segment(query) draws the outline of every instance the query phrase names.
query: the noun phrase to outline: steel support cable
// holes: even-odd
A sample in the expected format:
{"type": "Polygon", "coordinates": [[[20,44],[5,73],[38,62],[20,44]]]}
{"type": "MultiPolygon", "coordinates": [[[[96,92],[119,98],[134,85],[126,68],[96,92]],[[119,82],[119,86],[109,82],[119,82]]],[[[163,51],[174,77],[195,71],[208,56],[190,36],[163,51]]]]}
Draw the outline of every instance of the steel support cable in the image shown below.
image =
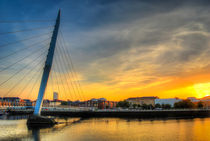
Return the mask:
{"type": "MultiPolygon", "coordinates": [[[[7,95],[9,95],[10,92],[14,90],[17,86],[21,84],[26,76],[27,76],[31,73],[33,69],[32,69],[25,75],[23,76],[25,77],[23,77],[11,88],[10,89],[4,96],[7,95]]],[[[21,96],[23,89],[27,87],[26,86],[30,85],[30,83],[32,79],[32,77],[33,79],[35,75],[32,75],[31,79],[28,81],[20,91],[21,93],[17,92],[18,93],[20,94],[19,97],[21,96]]],[[[35,74],[38,72],[33,73],[35,74]]]]}
{"type": "MultiPolygon", "coordinates": [[[[58,45],[58,50],[61,54],[63,53],[64,55],[61,55],[62,58],[64,60],[60,62],[65,62],[66,64],[69,64],[67,63],[67,59],[64,58],[65,55],[65,51],[61,51],[62,49],[61,49],[61,45],[58,45]],[[66,60],[66,61],[65,60],[66,60]]],[[[76,92],[74,88],[72,81],[71,81],[71,77],[70,77],[69,73],[67,73],[68,76],[70,80],[70,82],[72,86],[73,92],[76,98],[76,92]]],[[[64,64],[64,66],[66,66],[66,67],[69,66],[64,64]]],[[[80,98],[82,97],[79,95],[80,98]]],[[[69,87],[69,85],[68,86],[69,87]]],[[[58,40],[59,41],[59,40],[58,40]]],[[[59,42],[58,43],[59,43],[59,42]]],[[[64,68],[65,69],[65,68],[64,68]]],[[[70,69],[70,68],[69,68],[70,69]]],[[[70,73],[71,73],[71,72],[70,73]]],[[[66,78],[67,79],[67,78],[66,78]]],[[[67,81],[68,82],[68,81],[67,81]]],[[[69,83],[68,83],[69,84],[69,83]]],[[[70,89],[70,88],[69,88],[70,89]]],[[[79,93],[78,93],[79,94],[79,93]]]]}
{"type": "Polygon", "coordinates": [[[41,81],[41,78],[43,71],[44,70],[40,71],[40,73],[37,77],[32,86],[29,92],[29,98],[33,92],[34,88],[37,82],[38,84],[38,81],[41,81]],[[39,76],[40,76],[40,77],[39,78],[39,76]]]}
{"type": "MultiPolygon", "coordinates": [[[[6,80],[0,83],[0,87],[1,86],[7,82],[11,79],[16,75],[19,73],[29,65],[25,65],[22,69],[19,70],[11,76],[6,80]]],[[[32,64],[34,62],[38,59],[40,58],[38,57],[40,57],[47,51],[44,51],[41,55],[36,58],[29,63],[30,64],[32,64]]]]}
{"type": "Polygon", "coordinates": [[[15,65],[24,60],[28,57],[38,52],[43,49],[42,45],[39,49],[34,52],[32,52],[26,56],[20,59],[12,64],[11,64],[8,66],[0,70],[0,72],[2,72],[6,70],[15,65]]]}
{"type": "Polygon", "coordinates": [[[52,75],[52,70],[50,73],[50,77],[49,82],[51,82],[51,89],[52,93],[51,94],[55,93],[54,92],[54,87],[52,75]]]}
{"type": "MultiPolygon", "coordinates": [[[[55,77],[56,80],[55,80],[57,84],[57,88],[58,88],[57,91],[59,93],[60,92],[60,88],[59,88],[58,81],[57,79],[54,71],[54,67],[55,66],[54,63],[52,63],[51,76],[52,77],[52,81],[54,81],[53,77],[55,77]]],[[[55,60],[55,59],[52,59],[55,60]]],[[[54,55],[55,56],[55,55],[54,55]]],[[[55,58],[55,57],[54,58],[55,58]]],[[[53,62],[54,62],[54,61],[53,62]]],[[[53,86],[54,87],[54,86],[53,86]]]]}
{"type": "MultiPolygon", "coordinates": [[[[50,83],[51,89],[51,91],[52,93],[51,92],[52,96],[54,92],[54,86],[53,82],[52,71],[50,73],[50,77],[49,82],[52,82],[50,83]]],[[[53,96],[51,97],[53,98],[53,96]]],[[[49,98],[48,97],[48,99],[49,99],[49,98]]]]}
{"type": "Polygon", "coordinates": [[[54,76],[56,80],[55,80],[57,84],[58,92],[59,94],[60,92],[60,87],[58,83],[58,80],[56,76],[54,71],[52,71],[52,75],[54,72],[54,75],[52,76],[54,76]]]}
{"type": "MultiPolygon", "coordinates": [[[[40,71],[37,73],[39,74],[34,76],[38,76],[34,78],[36,79],[32,79],[31,83],[32,85],[31,86],[33,87],[30,88],[30,85],[28,89],[30,89],[28,93],[26,96],[27,99],[30,99],[31,98],[31,94],[33,89],[35,85],[38,81],[39,79],[40,81],[41,77],[42,71],[40,71]],[[33,81],[34,81],[34,82],[33,83],[33,81]]],[[[22,95],[26,89],[27,88],[23,89],[24,90],[20,93],[20,97],[22,97],[22,95]]]]}
{"type": "MultiPolygon", "coordinates": [[[[77,82],[77,78],[74,76],[73,71],[72,67],[71,66],[69,63],[68,64],[70,70],[71,68],[72,71],[70,71],[72,78],[73,80],[74,78],[73,82],[74,80],[74,84],[71,80],[72,84],[72,86],[75,87],[76,91],[77,89],[78,94],[82,101],[83,99],[84,101],[84,98],[82,94],[81,95],[81,91],[79,87],[77,82]]],[[[68,58],[65,52],[65,50],[63,46],[61,44],[61,51],[63,48],[64,56],[66,59],[67,60],[68,60],[68,58]]],[[[68,61],[69,62],[71,61],[68,61]]]]}
{"type": "MultiPolygon", "coordinates": [[[[69,77],[70,81],[72,77],[73,80],[74,78],[71,71],[72,70],[70,64],[69,65],[68,61],[65,50],[64,49],[65,48],[62,48],[60,49],[60,53],[62,49],[63,49],[63,54],[65,54],[61,56],[66,58],[64,59],[63,57],[63,60],[67,60],[65,61],[67,65],[66,65],[70,71],[70,74],[69,73],[67,73],[69,77]],[[71,74],[71,78],[70,75],[71,74]]],[[[79,91],[76,85],[74,86],[73,82],[71,80],[70,82],[72,86],[73,92],[74,90],[74,92],[76,98],[76,89],[80,98],[81,98],[80,92],[79,91]],[[74,89],[74,87],[75,87],[75,88],[74,89]]],[[[62,47],[62,45],[59,46],[62,47]]]]}
{"type": "MultiPolygon", "coordinates": [[[[27,82],[25,86],[21,89],[19,93],[20,95],[18,96],[22,96],[23,93],[26,89],[26,87],[27,89],[29,85],[30,87],[31,82],[32,82],[36,75],[36,73],[40,74],[42,72],[41,69],[42,68],[44,67],[42,65],[40,68],[40,71],[34,73],[34,75],[32,75],[31,79],[27,82]]],[[[43,61],[43,60],[42,59],[42,61],[43,61]]]]}
{"type": "MultiPolygon", "coordinates": [[[[63,82],[61,78],[61,76],[59,72],[59,71],[58,67],[59,69],[58,65],[57,60],[55,55],[54,60],[55,58],[54,63],[56,67],[57,65],[57,71],[58,69],[57,76],[58,78],[57,78],[58,82],[57,80],[58,84],[58,86],[59,86],[61,82],[61,84],[63,88],[63,92],[64,90],[63,94],[64,92],[65,98],[67,96],[65,88],[63,84],[63,82]],[[59,82],[60,79],[60,83],[59,82]],[[59,78],[59,80],[58,79],[59,78]]],[[[61,92],[61,88],[59,91],[61,92]]]]}
{"type": "MultiPolygon", "coordinates": [[[[64,54],[63,56],[61,49],[60,51],[59,39],[57,43],[58,43],[58,48],[57,49],[58,53],[62,54],[59,56],[62,68],[64,69],[62,69],[63,71],[66,67],[64,66],[66,66],[64,62],[66,62],[64,58],[63,59],[64,54]]],[[[71,88],[69,87],[69,83],[67,79],[67,78],[69,75],[69,73],[67,73],[67,77],[65,77],[66,82],[69,90],[70,91],[70,95],[73,99],[73,95],[71,95],[72,91],[71,93],[71,88]]],[[[77,98],[76,93],[76,92],[73,87],[72,88],[74,94],[75,100],[77,98]]],[[[63,73],[65,73],[64,70],[63,73]]],[[[72,83],[71,80],[70,83],[72,83]]]]}
{"type": "Polygon", "coordinates": [[[10,56],[20,52],[21,51],[25,50],[23,49],[28,49],[34,47],[36,45],[40,45],[38,44],[43,43],[50,39],[51,38],[47,38],[47,39],[40,41],[25,47],[15,51],[8,55],[1,57],[0,56],[0,60],[4,59],[10,56]]]}
{"type": "MultiPolygon", "coordinates": [[[[38,65],[42,62],[43,62],[42,64],[43,65],[40,65],[38,73],[42,72],[42,68],[43,68],[45,61],[44,63],[43,61],[44,58],[46,58],[46,56],[42,57],[41,60],[34,66],[38,65]]],[[[26,85],[30,84],[31,83],[26,83],[26,84],[20,92],[21,96],[26,87],[26,85]]],[[[37,71],[35,71],[34,75],[32,75],[32,79],[31,77],[30,82],[34,77],[35,75],[36,77],[35,73],[36,75],[37,71]]],[[[35,68],[37,67],[33,67],[35,68]]],[[[33,68],[33,70],[34,70],[34,69],[33,68]]]]}
{"type": "Polygon", "coordinates": [[[51,93],[50,91],[52,91],[53,92],[51,88],[50,90],[51,84],[51,76],[50,78],[51,74],[50,76],[51,72],[50,71],[49,77],[46,88],[44,96],[45,99],[49,99],[49,96],[46,94],[51,93]],[[48,92],[49,93],[47,93],[47,92],[48,92]]]}
{"type": "Polygon", "coordinates": [[[30,40],[36,38],[43,37],[41,36],[47,35],[53,32],[49,32],[47,33],[41,34],[33,36],[32,36],[28,38],[23,39],[14,41],[15,42],[11,42],[1,45],[0,44],[0,48],[2,48],[10,45],[19,43],[25,41],[30,40]]]}
{"type": "MultiPolygon", "coordinates": [[[[75,79],[75,80],[77,83],[79,87],[81,92],[83,93],[83,91],[80,84],[79,79],[77,82],[77,77],[78,77],[76,72],[74,68],[73,61],[72,63],[71,55],[68,49],[67,50],[68,53],[67,54],[68,57],[66,57],[70,60],[68,61],[72,64],[69,66],[71,66],[73,71],[72,74],[74,75],[75,79]]],[[[60,30],[61,36],[62,41],[63,40],[62,44],[63,42],[65,49],[67,46],[64,39],[62,32],[60,30]]]]}
{"type": "MultiPolygon", "coordinates": [[[[62,82],[62,86],[64,91],[65,97],[67,96],[66,90],[64,86],[63,80],[60,78],[62,78],[60,74],[61,73],[58,73],[60,77],[59,76],[60,80],[61,84],[62,82]]],[[[61,72],[58,65],[60,63],[57,63],[57,58],[56,60],[57,57],[55,55],[55,61],[54,61],[56,66],[58,67],[58,71],[60,71],[61,72]]]]}
{"type": "Polygon", "coordinates": [[[46,27],[40,27],[28,29],[25,29],[13,31],[5,32],[1,32],[0,35],[10,34],[15,33],[22,32],[35,31],[43,29],[47,29],[55,26],[48,26],[46,27]]]}
{"type": "MultiPolygon", "coordinates": [[[[62,84],[63,89],[64,87],[65,97],[68,97],[68,94],[64,84],[63,78],[60,73],[58,73],[60,77],[59,77],[62,84]]],[[[61,70],[61,65],[60,67],[61,62],[59,62],[58,57],[57,55],[55,59],[55,64],[57,65],[58,69],[59,72],[63,72],[61,70]]],[[[57,49],[57,48],[56,47],[56,49],[57,49]]],[[[71,95],[70,94],[70,96],[71,96],[71,95]]]]}
{"type": "Polygon", "coordinates": [[[56,75],[54,71],[52,71],[52,75],[54,73],[53,77],[54,76],[55,77],[58,89],[58,93],[60,93],[60,87],[58,83],[58,77],[57,79],[56,75]]]}
{"type": "MultiPolygon", "coordinates": [[[[64,75],[64,71],[62,70],[66,69],[64,68],[65,64],[64,65],[65,59],[62,57],[65,55],[59,55],[59,58],[62,60],[60,60],[62,68],[61,66],[61,68],[63,73],[64,75]],[[63,65],[62,66],[62,64],[63,64],[63,65]]],[[[71,96],[71,91],[70,91],[71,89],[69,86],[69,84],[67,80],[67,77],[65,77],[66,83],[70,92],[70,93],[71,96]]],[[[57,43],[58,47],[57,50],[58,48],[58,52],[59,52],[62,54],[61,50],[60,52],[59,50],[60,47],[57,43]]],[[[75,97],[76,97],[75,91],[73,90],[75,97]]],[[[69,75],[68,72],[67,75],[69,75]]]]}
{"type": "Polygon", "coordinates": [[[35,23],[44,22],[42,23],[49,22],[53,22],[56,20],[25,20],[21,21],[20,19],[20,21],[16,20],[7,21],[5,20],[1,20],[0,23],[35,23]]]}
{"type": "MultiPolygon", "coordinates": [[[[52,76],[56,77],[55,78],[55,79],[57,86],[58,90],[57,88],[58,92],[59,93],[60,93],[60,89],[61,89],[59,85],[59,81],[57,77],[58,77],[55,71],[54,70],[56,66],[55,67],[55,63],[56,59],[55,61],[56,56],[55,54],[53,60],[54,63],[52,65],[52,76]]],[[[57,46],[55,49],[55,53],[56,55],[57,50],[56,52],[57,48],[56,50],[57,46]]]]}
{"type": "Polygon", "coordinates": [[[52,70],[50,73],[50,79],[52,82],[52,88],[54,91],[53,79],[52,74],[52,70]]]}
{"type": "MultiPolygon", "coordinates": [[[[75,83],[75,88],[77,91],[80,98],[81,98],[80,92],[76,84],[75,83]]],[[[70,71],[70,73],[72,77],[72,79],[75,79],[74,81],[76,82],[76,80],[74,76],[72,72],[70,71]]],[[[68,62],[67,64],[68,66],[70,70],[71,70],[72,70],[71,66],[68,62]]],[[[74,88],[73,82],[71,80],[72,86],[74,88]]],[[[64,52],[64,56],[66,56],[65,50],[64,52]]],[[[64,60],[65,60],[65,59],[64,58],[64,60]]]]}
{"type": "MultiPolygon", "coordinates": [[[[78,77],[73,64],[72,60],[71,55],[68,49],[67,49],[66,53],[67,51],[67,55],[71,64],[73,72],[73,74],[77,77],[78,77]]],[[[80,89],[80,90],[82,93],[83,98],[85,99],[84,96],[85,96],[82,88],[79,80],[76,80],[77,83],[80,89]]],[[[63,40],[64,47],[66,48],[67,46],[65,41],[61,30],[60,31],[62,40],[63,40]]]]}
{"type": "Polygon", "coordinates": [[[52,88],[54,91],[54,83],[53,85],[54,81],[53,83],[52,71],[50,72],[50,76],[52,83],[52,88]]]}
{"type": "MultiPolygon", "coordinates": [[[[18,83],[15,83],[13,87],[9,89],[9,91],[5,94],[4,95],[4,96],[9,94],[13,89],[22,83],[22,82],[26,77],[27,76],[38,66],[36,65],[38,65],[44,60],[41,59],[38,63],[34,65],[35,66],[31,68],[33,69],[31,69],[26,73],[25,73],[21,79],[16,82],[18,83]]],[[[30,83],[25,83],[28,84],[30,83]]]]}
{"type": "MultiPolygon", "coordinates": [[[[63,58],[63,55],[62,52],[59,50],[60,48],[59,42],[57,42],[57,45],[58,47],[57,47],[57,53],[59,54],[60,53],[61,55],[59,55],[59,58],[60,58],[59,60],[60,60],[61,63],[61,65],[63,67],[63,70],[62,71],[64,73],[64,71],[63,71],[65,69],[65,64],[64,63],[65,62],[65,59],[63,58]],[[62,57],[62,58],[61,58],[62,57]],[[61,59],[61,60],[60,59],[61,59]],[[62,64],[63,64],[63,65],[62,64]]],[[[65,79],[67,83],[68,88],[70,91],[71,92],[71,88],[69,87],[69,84],[67,80],[67,77],[65,77],[65,79]]],[[[76,98],[76,94],[73,88],[73,92],[76,98]]],[[[69,75],[68,72],[67,75],[69,75]]],[[[71,93],[70,94],[71,95],[71,93]]]]}

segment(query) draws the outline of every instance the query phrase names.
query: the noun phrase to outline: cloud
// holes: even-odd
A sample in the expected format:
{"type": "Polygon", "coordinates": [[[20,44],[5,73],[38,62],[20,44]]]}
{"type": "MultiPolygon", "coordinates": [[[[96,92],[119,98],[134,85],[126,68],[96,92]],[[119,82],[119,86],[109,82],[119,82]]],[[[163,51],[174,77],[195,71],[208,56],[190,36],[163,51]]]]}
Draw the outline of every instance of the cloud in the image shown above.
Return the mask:
{"type": "MultiPolygon", "coordinates": [[[[185,75],[194,74],[206,71],[210,67],[209,60],[209,43],[210,21],[209,14],[210,2],[205,0],[198,1],[194,0],[187,0],[183,1],[175,0],[164,1],[160,0],[135,0],[131,1],[123,0],[102,0],[96,1],[92,0],[84,1],[67,1],[63,0],[58,3],[48,1],[43,3],[45,8],[47,4],[53,7],[45,10],[43,16],[42,15],[43,6],[39,7],[38,2],[31,7],[36,8],[41,9],[35,17],[41,16],[41,18],[54,16],[60,6],[62,11],[61,29],[67,42],[68,47],[70,47],[73,61],[82,80],[83,84],[96,86],[96,84],[100,84],[101,86],[111,90],[120,88],[125,89],[137,89],[148,88],[169,83],[176,77],[180,78],[185,75]]],[[[29,10],[29,14],[35,13],[35,10],[30,10],[30,7],[23,6],[23,12],[29,10]]],[[[26,15],[21,18],[28,19],[30,15],[26,15]]]]}
{"type": "MultiPolygon", "coordinates": [[[[209,31],[208,24],[210,21],[206,19],[208,16],[208,5],[204,6],[199,3],[195,6],[194,2],[191,3],[189,1],[182,3],[177,3],[173,8],[173,3],[168,3],[169,5],[165,10],[161,10],[166,4],[162,5],[160,4],[156,5],[157,7],[150,12],[144,9],[143,11],[136,11],[132,7],[137,7],[143,3],[139,2],[132,3],[125,8],[125,1],[119,5],[122,6],[120,11],[115,10],[118,8],[117,2],[109,4],[108,5],[112,10],[107,12],[110,17],[104,21],[102,14],[98,20],[103,19],[104,23],[95,23],[96,27],[89,30],[85,30],[74,35],[80,41],[72,50],[77,53],[72,57],[79,62],[77,66],[86,80],[93,83],[98,82],[104,83],[117,84],[126,80],[121,79],[117,81],[113,81],[124,75],[129,74],[130,77],[135,76],[139,76],[136,82],[151,83],[143,76],[159,77],[178,76],[184,72],[189,72],[192,66],[198,67],[195,60],[206,57],[209,58],[206,53],[209,49],[209,44],[208,40],[209,36],[209,31]],[[123,11],[124,8],[128,10],[123,11]],[[142,13],[144,16],[140,17],[142,13]]],[[[152,7],[153,3],[145,2],[148,7],[152,7]]],[[[106,4],[101,5],[106,9],[106,4]]],[[[200,63],[202,65],[202,59],[200,63]]]]}

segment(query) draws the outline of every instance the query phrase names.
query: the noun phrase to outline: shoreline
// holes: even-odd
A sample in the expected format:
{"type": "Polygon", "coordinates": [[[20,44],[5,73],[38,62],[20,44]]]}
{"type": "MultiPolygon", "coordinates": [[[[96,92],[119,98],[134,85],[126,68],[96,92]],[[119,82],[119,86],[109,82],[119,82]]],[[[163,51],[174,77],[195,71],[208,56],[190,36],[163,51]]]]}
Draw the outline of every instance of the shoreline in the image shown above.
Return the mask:
{"type": "MultiPolygon", "coordinates": [[[[186,109],[182,110],[151,110],[131,111],[60,111],[43,111],[42,110],[41,115],[46,116],[66,117],[72,117],[91,118],[95,118],[93,117],[100,118],[112,117],[121,118],[187,118],[206,117],[210,117],[210,109],[186,109]]],[[[10,115],[31,115],[33,114],[33,110],[11,110],[7,112],[10,115]]]]}

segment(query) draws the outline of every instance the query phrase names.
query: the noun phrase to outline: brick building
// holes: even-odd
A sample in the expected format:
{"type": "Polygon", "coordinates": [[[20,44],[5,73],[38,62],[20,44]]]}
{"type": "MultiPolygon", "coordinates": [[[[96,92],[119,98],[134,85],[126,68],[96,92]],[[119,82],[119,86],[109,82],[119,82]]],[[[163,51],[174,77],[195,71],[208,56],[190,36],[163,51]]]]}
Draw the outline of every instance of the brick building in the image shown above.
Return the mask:
{"type": "Polygon", "coordinates": [[[117,102],[112,101],[108,101],[104,98],[99,98],[101,99],[92,99],[85,102],[85,107],[90,107],[98,109],[111,109],[116,108],[116,106],[117,102]]]}
{"type": "Polygon", "coordinates": [[[132,104],[143,105],[143,104],[150,105],[156,106],[155,105],[155,99],[159,99],[157,98],[159,97],[153,96],[149,97],[139,97],[129,98],[125,101],[127,101],[132,104]]]}

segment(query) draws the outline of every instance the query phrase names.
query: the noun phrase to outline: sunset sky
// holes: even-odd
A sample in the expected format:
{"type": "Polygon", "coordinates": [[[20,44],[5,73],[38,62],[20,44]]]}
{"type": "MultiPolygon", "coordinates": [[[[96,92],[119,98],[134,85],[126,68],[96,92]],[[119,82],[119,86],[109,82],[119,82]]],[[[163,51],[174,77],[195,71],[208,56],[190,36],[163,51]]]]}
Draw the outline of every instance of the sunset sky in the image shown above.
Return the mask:
{"type": "MultiPolygon", "coordinates": [[[[177,97],[181,98],[192,97],[196,97],[200,98],[210,94],[210,1],[206,0],[113,0],[32,0],[0,0],[0,21],[26,20],[53,20],[52,24],[53,26],[59,7],[61,10],[61,29],[65,40],[71,52],[73,62],[83,90],[83,94],[86,99],[103,97],[109,100],[122,100],[130,97],[153,96],[157,96],[161,98],[169,98],[177,97]]],[[[23,25],[19,24],[0,24],[0,31],[13,31],[20,29],[38,27],[44,27],[39,23],[25,23],[23,25]]],[[[9,38],[0,38],[0,46],[6,42],[12,40],[21,39],[22,34],[18,34],[9,38]]],[[[9,86],[10,82],[4,86],[0,87],[1,94],[5,93],[9,86]]],[[[6,80],[7,76],[11,76],[11,72],[4,72],[1,76],[1,80],[6,80]]],[[[9,49],[1,50],[0,57],[4,56],[9,49]]],[[[61,99],[70,99],[62,95],[63,90],[59,91],[61,99]]],[[[35,99],[37,93],[35,91],[32,97],[28,97],[35,99]]],[[[51,98],[52,92],[47,92],[49,98],[51,98]]],[[[66,77],[67,73],[63,73],[61,77],[66,77]]],[[[23,97],[27,95],[28,92],[24,92],[23,97]]]]}

